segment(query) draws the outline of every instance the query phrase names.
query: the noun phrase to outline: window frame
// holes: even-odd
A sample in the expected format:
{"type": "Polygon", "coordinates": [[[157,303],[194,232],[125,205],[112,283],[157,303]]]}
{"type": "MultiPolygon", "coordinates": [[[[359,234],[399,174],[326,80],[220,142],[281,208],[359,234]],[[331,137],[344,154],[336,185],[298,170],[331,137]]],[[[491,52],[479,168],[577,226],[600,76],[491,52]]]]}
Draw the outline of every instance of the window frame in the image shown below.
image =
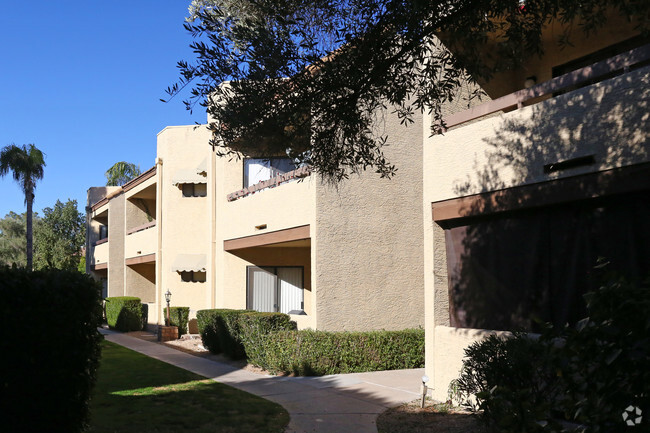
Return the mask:
{"type": "Polygon", "coordinates": [[[247,178],[248,178],[246,170],[247,170],[247,162],[256,160],[259,161],[268,161],[269,165],[268,167],[271,172],[271,176],[267,179],[262,180],[260,182],[271,179],[275,177],[288,172],[294,170],[298,168],[294,160],[287,156],[279,156],[275,157],[264,158],[256,157],[248,157],[243,159],[242,168],[242,187],[245,189],[256,184],[247,185],[247,178]],[[279,171],[277,167],[273,165],[273,161],[277,161],[280,160],[285,160],[294,165],[294,169],[284,172],[279,171]]]}
{"type": "Polygon", "coordinates": [[[203,183],[182,183],[180,189],[181,189],[181,193],[183,198],[188,198],[207,197],[207,182],[205,183],[201,182],[203,183]],[[196,189],[197,184],[198,185],[205,185],[205,193],[203,194],[197,194],[196,189]],[[186,190],[185,192],[186,187],[191,187],[192,194],[190,195],[186,195],[186,190]]]}

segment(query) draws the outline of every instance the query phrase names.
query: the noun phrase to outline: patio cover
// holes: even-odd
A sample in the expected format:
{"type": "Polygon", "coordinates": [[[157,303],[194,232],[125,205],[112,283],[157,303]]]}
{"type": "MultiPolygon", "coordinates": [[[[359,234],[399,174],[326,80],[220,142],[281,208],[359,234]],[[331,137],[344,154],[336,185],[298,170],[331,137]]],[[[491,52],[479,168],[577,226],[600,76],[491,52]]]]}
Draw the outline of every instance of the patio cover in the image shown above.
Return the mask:
{"type": "Polygon", "coordinates": [[[174,261],[172,267],[172,271],[181,272],[187,272],[191,271],[200,272],[206,272],[206,256],[203,254],[179,254],[174,261]]]}

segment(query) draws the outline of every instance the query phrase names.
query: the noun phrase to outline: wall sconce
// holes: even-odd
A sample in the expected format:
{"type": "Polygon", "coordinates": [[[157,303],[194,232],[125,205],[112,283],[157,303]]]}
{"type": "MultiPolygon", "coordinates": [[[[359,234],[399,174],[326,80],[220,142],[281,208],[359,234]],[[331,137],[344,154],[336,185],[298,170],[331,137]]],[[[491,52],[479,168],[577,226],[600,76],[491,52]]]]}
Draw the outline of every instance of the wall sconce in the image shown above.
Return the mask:
{"type": "Polygon", "coordinates": [[[537,84],[537,80],[536,76],[533,75],[526,78],[524,84],[524,88],[528,89],[529,88],[537,84]]]}

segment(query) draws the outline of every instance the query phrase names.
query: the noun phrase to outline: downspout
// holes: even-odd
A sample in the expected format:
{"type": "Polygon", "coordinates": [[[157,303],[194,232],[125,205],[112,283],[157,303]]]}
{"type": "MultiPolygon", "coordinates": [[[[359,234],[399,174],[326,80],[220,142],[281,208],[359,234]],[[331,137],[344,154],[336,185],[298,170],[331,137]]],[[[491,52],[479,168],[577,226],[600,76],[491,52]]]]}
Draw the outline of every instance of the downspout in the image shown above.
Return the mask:
{"type": "Polygon", "coordinates": [[[216,298],[217,278],[216,273],[217,267],[216,263],[217,259],[217,238],[216,234],[217,206],[217,185],[216,162],[216,157],[215,146],[212,144],[211,159],[211,172],[212,194],[210,195],[211,203],[211,256],[210,265],[212,273],[211,278],[211,285],[210,304],[212,309],[216,308],[216,298]]]}
{"type": "Polygon", "coordinates": [[[159,326],[161,324],[162,310],[162,303],[161,301],[163,292],[162,283],[162,208],[163,203],[162,199],[163,195],[162,194],[163,185],[162,181],[163,177],[163,158],[157,157],[155,162],[156,164],[156,216],[157,238],[156,267],[156,287],[155,294],[156,316],[156,322],[159,326]]]}

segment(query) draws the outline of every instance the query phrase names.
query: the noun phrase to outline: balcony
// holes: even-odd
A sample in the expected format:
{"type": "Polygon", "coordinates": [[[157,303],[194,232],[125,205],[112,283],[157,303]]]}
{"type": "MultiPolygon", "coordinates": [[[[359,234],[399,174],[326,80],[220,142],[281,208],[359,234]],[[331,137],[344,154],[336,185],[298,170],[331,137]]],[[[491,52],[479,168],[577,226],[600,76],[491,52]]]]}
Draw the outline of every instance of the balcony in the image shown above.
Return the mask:
{"type": "Polygon", "coordinates": [[[125,258],[128,262],[129,259],[135,259],[141,263],[154,260],[156,250],[157,250],[158,241],[157,236],[156,221],[152,221],[140,226],[130,229],[127,233],[125,240],[125,258]]]}
{"type": "Polygon", "coordinates": [[[224,229],[225,239],[262,234],[268,232],[306,225],[314,224],[315,208],[315,190],[316,186],[308,168],[303,167],[265,181],[228,195],[228,200],[223,209],[224,220],[230,222],[224,229]]]}
{"type": "Polygon", "coordinates": [[[424,150],[425,195],[431,202],[572,176],[645,162],[650,159],[650,144],[647,132],[650,91],[650,46],[644,46],[550,80],[445,118],[448,130],[444,134],[430,137],[424,150]]]}
{"type": "Polygon", "coordinates": [[[93,270],[107,269],[108,265],[109,253],[109,245],[108,238],[105,238],[98,241],[94,244],[93,251],[91,266],[93,270]]]}

